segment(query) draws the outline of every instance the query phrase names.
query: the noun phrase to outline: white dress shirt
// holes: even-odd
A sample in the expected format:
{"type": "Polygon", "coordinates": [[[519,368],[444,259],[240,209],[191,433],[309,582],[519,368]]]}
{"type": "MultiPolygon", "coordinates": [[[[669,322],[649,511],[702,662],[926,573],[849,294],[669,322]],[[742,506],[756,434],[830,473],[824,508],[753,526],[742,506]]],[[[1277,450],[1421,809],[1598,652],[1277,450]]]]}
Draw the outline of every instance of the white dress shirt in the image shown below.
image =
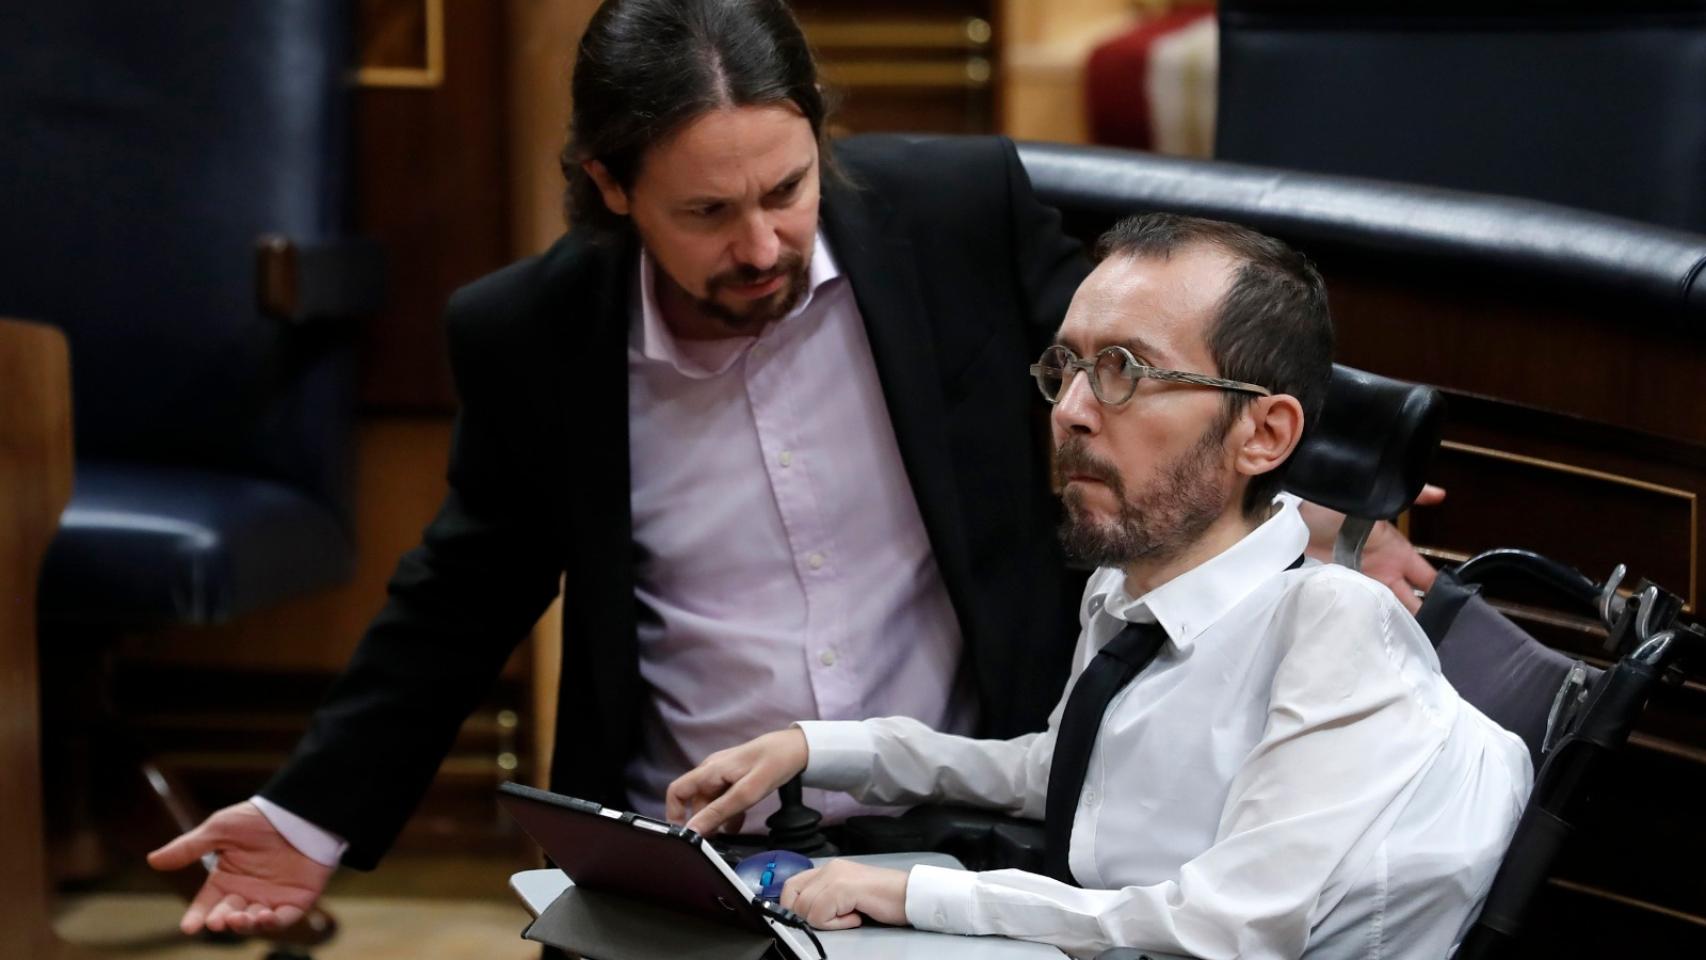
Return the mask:
{"type": "MultiPolygon", "coordinates": [[[[649,614],[639,621],[640,672],[651,694],[643,710],[642,750],[625,769],[631,808],[661,818],[666,785],[712,752],[744,742],[803,717],[841,720],[901,714],[943,731],[970,732],[976,721],[975,693],[961,671],[961,633],[901,459],[858,304],[820,232],[809,271],[808,291],[794,310],[753,337],[687,342],[672,337],[656,304],[654,262],[644,253],[636,265],[631,298],[628,404],[637,599],[649,614]]],[[[335,863],[347,846],[340,837],[257,797],[262,812],[298,850],[322,863],[335,863]]],[[[856,813],[894,811],[811,790],[805,798],[832,823],[856,813]]],[[[747,813],[745,831],[760,832],[777,802],[773,796],[747,813]]]]}
{"type": "MultiPolygon", "coordinates": [[[[1461,699],[1443,677],[1428,638],[1384,586],[1340,566],[1313,564],[1287,571],[1308,540],[1294,497],[1282,496],[1274,516],[1225,552],[1141,597],[1127,597],[1123,571],[1103,568],[1087,584],[1073,676],[1128,622],[1159,621],[1170,637],[1153,662],[1112,701],[1103,719],[1072,827],[1068,864],[1083,889],[1013,869],[973,874],[919,866],[909,874],[907,920],[922,929],[1047,941],[1079,957],[1122,945],[1205,958],[1444,958],[1478,911],[1528,793],[1533,771],[1524,744],[1461,699]]],[[[911,719],[890,718],[854,723],[801,723],[811,749],[807,782],[882,803],[971,802],[1041,819],[1061,705],[1046,731],[1008,741],[982,741],[936,732],[911,719]]]]}

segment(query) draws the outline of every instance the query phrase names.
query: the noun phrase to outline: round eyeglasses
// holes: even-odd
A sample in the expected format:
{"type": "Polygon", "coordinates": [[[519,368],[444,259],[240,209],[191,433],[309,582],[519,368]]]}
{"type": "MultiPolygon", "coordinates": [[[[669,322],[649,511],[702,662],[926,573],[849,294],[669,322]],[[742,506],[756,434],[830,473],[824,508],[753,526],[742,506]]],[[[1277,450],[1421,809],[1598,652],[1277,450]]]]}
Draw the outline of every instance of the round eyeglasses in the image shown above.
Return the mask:
{"type": "Polygon", "coordinates": [[[1199,374],[1152,367],[1139,361],[1128,349],[1117,345],[1104,348],[1091,358],[1081,359],[1065,346],[1055,345],[1046,349],[1030,370],[1045,398],[1051,403],[1058,402],[1071,380],[1075,370],[1086,370],[1094,396],[1104,405],[1117,406],[1130,400],[1140,379],[1149,379],[1249,393],[1260,396],[1271,396],[1271,390],[1257,385],[1199,374]]]}

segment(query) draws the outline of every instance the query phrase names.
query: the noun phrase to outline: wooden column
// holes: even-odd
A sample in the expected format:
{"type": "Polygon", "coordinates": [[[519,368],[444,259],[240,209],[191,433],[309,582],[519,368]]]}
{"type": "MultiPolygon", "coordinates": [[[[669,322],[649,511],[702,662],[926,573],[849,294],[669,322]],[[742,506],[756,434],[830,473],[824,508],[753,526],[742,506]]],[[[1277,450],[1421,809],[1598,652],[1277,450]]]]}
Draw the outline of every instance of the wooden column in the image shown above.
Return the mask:
{"type": "Polygon", "coordinates": [[[36,626],[36,589],[43,556],[72,490],[72,444],[68,352],[63,334],[48,326],[0,319],[0,865],[0,927],[11,956],[46,957],[58,951],[48,919],[49,889],[44,852],[36,626]]]}

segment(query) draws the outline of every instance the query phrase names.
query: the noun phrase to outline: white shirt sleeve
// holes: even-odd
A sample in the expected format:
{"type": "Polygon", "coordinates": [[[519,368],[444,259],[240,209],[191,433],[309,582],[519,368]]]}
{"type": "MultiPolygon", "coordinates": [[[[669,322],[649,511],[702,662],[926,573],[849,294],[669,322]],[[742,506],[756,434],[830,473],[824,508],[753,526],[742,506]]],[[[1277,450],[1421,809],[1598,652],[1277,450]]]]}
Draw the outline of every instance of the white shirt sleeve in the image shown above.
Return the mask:
{"type": "Polygon", "coordinates": [[[1395,604],[1382,603],[1371,586],[1347,578],[1318,577],[1297,590],[1270,627],[1288,647],[1274,677],[1263,736],[1232,780],[1212,846],[1182,866],[1177,879],[1114,890],[1087,890],[1017,870],[969,873],[915,866],[908,882],[906,909],[909,922],[922,929],[968,934],[995,934],[1050,943],[1076,956],[1089,956],[1115,945],[1214,959],[1298,958],[1315,923],[1337,904],[1350,880],[1378,853],[1383,837],[1446,740],[1456,705],[1419,691],[1414,680],[1431,665],[1394,617],[1395,604]]]}
{"type": "Polygon", "coordinates": [[[349,844],[341,837],[320,827],[263,797],[256,795],[249,799],[291,846],[308,858],[324,866],[337,867],[349,844]]]}
{"type": "Polygon", "coordinates": [[[864,803],[891,805],[944,802],[974,805],[1034,819],[1042,818],[1054,741],[1053,722],[1048,731],[1003,741],[981,740],[941,733],[910,717],[892,717],[858,721],[803,721],[797,724],[806,736],[809,756],[803,782],[808,786],[845,791],[864,803]]]}

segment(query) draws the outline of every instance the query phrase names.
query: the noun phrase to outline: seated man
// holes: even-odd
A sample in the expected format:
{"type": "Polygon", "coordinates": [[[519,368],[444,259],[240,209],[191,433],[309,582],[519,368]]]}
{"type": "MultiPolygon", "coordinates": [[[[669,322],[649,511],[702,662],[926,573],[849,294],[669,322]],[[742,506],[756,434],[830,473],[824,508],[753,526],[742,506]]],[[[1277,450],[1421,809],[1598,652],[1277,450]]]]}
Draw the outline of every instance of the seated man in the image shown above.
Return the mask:
{"type": "Polygon", "coordinates": [[[1067,507],[1061,535],[1069,551],[1099,566],[1085,589],[1072,682],[1044,732],[998,742],[941,734],[908,717],[800,724],[713,755],[668,788],[669,816],[710,832],[803,769],[808,783],[879,803],[966,802],[1046,820],[1050,877],[1016,871],[884,870],[842,861],[792,878],[781,902],[821,928],[854,927],[864,917],[931,930],[1037,939],[1084,957],[1115,945],[1209,958],[1444,957],[1479,909],[1533,779],[1524,744],[1463,701],[1441,675],[1430,643],[1388,590],[1350,569],[1302,561],[1308,534],[1294,498],[1279,493],[1284,466],[1326,393],[1333,342],[1323,283],[1312,265],[1279,242],[1234,225],[1162,214],[1123,221],[1101,239],[1098,266],[1077,292],[1055,343],[1032,369],[1052,408],[1055,480],[1067,507]]]}

